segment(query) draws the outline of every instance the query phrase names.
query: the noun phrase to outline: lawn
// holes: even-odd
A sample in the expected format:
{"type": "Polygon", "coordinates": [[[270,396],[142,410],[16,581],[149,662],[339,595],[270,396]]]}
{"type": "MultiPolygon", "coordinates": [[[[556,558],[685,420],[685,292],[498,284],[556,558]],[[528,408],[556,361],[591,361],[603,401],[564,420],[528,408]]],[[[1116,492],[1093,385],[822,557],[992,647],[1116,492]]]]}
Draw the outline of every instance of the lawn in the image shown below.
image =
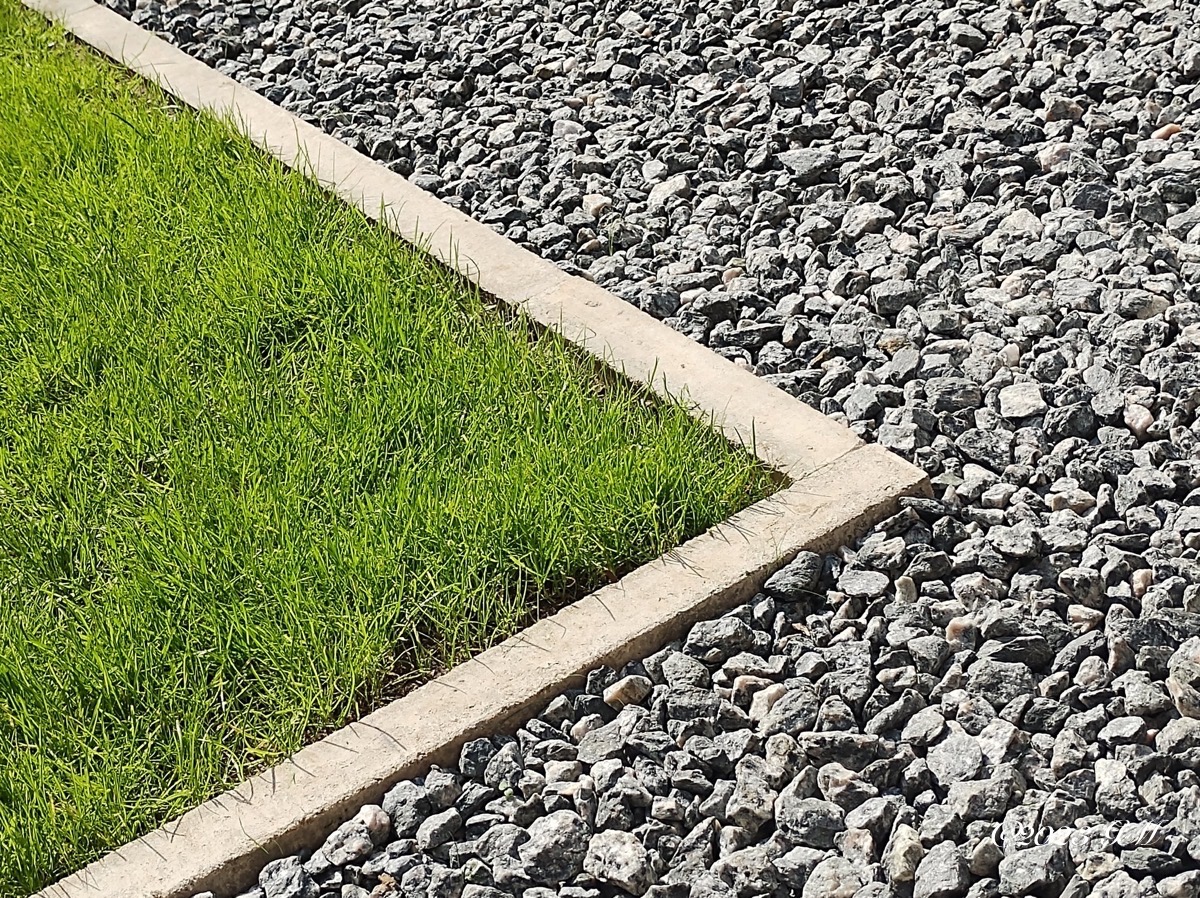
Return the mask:
{"type": "Polygon", "coordinates": [[[304,180],[267,160],[221,123],[194,115],[85,51],[10,0],[0,4],[0,895],[28,894],[522,626],[550,606],[659,554],[771,491],[767,472],[674,406],[658,405],[601,373],[559,341],[497,311],[431,262],[304,180]]]}

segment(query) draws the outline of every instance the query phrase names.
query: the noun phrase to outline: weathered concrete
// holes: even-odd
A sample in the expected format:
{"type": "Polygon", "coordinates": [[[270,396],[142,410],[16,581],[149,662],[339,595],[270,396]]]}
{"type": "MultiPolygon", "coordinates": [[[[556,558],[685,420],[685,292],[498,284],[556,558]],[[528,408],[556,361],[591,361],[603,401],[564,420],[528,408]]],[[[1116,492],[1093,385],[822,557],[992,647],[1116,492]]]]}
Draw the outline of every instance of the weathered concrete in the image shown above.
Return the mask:
{"type": "Polygon", "coordinates": [[[207,888],[227,895],[249,885],[263,864],[275,857],[318,845],[330,831],[365,802],[377,802],[390,785],[435,763],[451,763],[465,740],[511,728],[599,664],[619,665],[645,655],[684,632],[691,624],[747,600],[770,573],[802,549],[829,550],[846,541],[894,508],[898,495],[922,493],[925,478],[886,450],[863,446],[668,554],[538,623],[369,716],[298,752],[296,756],[47,889],[42,895],[182,898],[207,888]]]}

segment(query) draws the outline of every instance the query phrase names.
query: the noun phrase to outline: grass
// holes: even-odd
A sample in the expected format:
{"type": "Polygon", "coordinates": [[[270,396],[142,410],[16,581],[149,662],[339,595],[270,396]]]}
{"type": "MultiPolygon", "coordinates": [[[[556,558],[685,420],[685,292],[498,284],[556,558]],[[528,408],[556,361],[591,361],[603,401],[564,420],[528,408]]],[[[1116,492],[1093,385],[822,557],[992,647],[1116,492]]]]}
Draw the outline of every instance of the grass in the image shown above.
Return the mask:
{"type": "Polygon", "coordinates": [[[263,156],[222,124],[177,108],[160,94],[79,48],[11,0],[0,0],[0,782],[0,895],[26,894],[158,824],[524,624],[553,596],[576,594],[658,554],[771,491],[766,472],[676,407],[651,405],[630,388],[607,382],[569,347],[497,312],[413,250],[263,156]]]}

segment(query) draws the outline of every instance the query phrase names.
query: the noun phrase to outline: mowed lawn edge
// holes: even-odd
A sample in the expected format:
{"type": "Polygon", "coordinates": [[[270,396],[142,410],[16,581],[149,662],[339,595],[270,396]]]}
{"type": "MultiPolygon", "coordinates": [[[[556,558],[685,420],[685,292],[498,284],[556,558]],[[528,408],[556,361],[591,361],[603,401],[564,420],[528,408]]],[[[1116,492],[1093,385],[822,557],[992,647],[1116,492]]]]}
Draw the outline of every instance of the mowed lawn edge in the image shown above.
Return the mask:
{"type": "Polygon", "coordinates": [[[268,160],[224,125],[181,109],[157,91],[86,52],[12,0],[0,0],[0,465],[0,895],[24,895],[124,843],[469,654],[514,632],[557,596],[575,595],[663,552],[772,491],[770,474],[678,407],[651,402],[620,382],[608,382],[571,347],[496,312],[444,270],[304,179],[268,160]]]}

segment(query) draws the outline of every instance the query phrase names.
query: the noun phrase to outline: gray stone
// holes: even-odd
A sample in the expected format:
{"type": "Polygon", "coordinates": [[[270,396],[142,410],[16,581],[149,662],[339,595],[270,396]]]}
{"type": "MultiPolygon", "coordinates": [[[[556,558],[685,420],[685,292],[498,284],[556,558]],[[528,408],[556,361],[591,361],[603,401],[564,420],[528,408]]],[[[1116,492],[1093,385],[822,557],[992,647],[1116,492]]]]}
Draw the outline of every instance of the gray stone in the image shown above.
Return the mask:
{"type": "Polygon", "coordinates": [[[768,578],[764,586],[766,592],[784,601],[810,601],[818,597],[814,592],[822,569],[822,558],[813,552],[800,552],[795,559],[768,578]]]}
{"type": "Polygon", "coordinates": [[[1019,696],[1032,693],[1034,688],[1034,679],[1028,667],[1020,662],[1010,662],[982,659],[975,662],[969,670],[968,687],[972,693],[986,697],[997,706],[1002,706],[1019,696]]]}
{"type": "Polygon", "coordinates": [[[320,889],[296,857],[287,857],[266,863],[259,875],[258,883],[266,898],[318,898],[320,889]]]}
{"type": "Polygon", "coordinates": [[[777,155],[778,161],[796,177],[800,183],[814,183],[825,173],[836,167],[839,161],[838,153],[828,148],[821,147],[809,149],[799,149],[782,152],[777,155]]]}
{"type": "Polygon", "coordinates": [[[1194,636],[1182,643],[1172,655],[1168,664],[1167,688],[1173,699],[1177,709],[1182,716],[1200,720],[1200,636],[1194,636]]]}
{"type": "Polygon", "coordinates": [[[947,377],[934,377],[925,382],[925,392],[934,411],[943,412],[952,412],[977,407],[981,402],[981,394],[978,386],[965,378],[947,377]]]}
{"type": "Polygon", "coordinates": [[[884,594],[891,582],[886,574],[875,571],[848,568],[838,579],[837,588],[849,596],[863,598],[875,598],[884,594]]]}
{"type": "Polygon", "coordinates": [[[944,788],[948,788],[950,784],[972,779],[978,774],[983,762],[983,753],[977,740],[960,729],[953,730],[946,738],[930,747],[927,756],[927,763],[937,782],[944,788]]]}
{"type": "Polygon", "coordinates": [[[846,237],[852,240],[856,240],[867,234],[880,233],[886,225],[892,224],[895,220],[895,213],[883,205],[876,203],[855,204],[843,219],[841,230],[846,237]]]}
{"type": "Polygon", "coordinates": [[[590,835],[588,826],[578,814],[569,810],[559,810],[539,818],[532,823],[528,830],[529,839],[518,847],[519,857],[528,876],[535,881],[548,885],[566,882],[582,871],[584,858],[587,853],[590,835]]]}
{"type": "Polygon", "coordinates": [[[462,825],[462,818],[457,808],[451,808],[445,811],[431,816],[421,823],[416,832],[416,840],[419,847],[426,851],[439,847],[452,839],[458,832],[462,825]]]}
{"type": "Polygon", "coordinates": [[[654,186],[649,193],[648,208],[652,211],[661,210],[671,198],[687,197],[691,191],[691,182],[686,174],[681,173],[670,177],[654,186]]]}
{"type": "Polygon", "coordinates": [[[930,847],[916,868],[913,884],[913,898],[954,898],[965,894],[970,881],[966,862],[959,847],[953,841],[942,841],[930,847]]]}
{"type": "Polygon", "coordinates": [[[407,780],[399,783],[386,794],[382,803],[382,808],[390,817],[395,834],[399,838],[411,838],[415,833],[417,828],[429,811],[429,805],[426,789],[407,780]]]}
{"type": "Polygon", "coordinates": [[[941,711],[934,707],[926,707],[912,716],[905,725],[901,735],[902,740],[920,748],[924,748],[939,738],[946,729],[946,721],[941,711]]]}
{"type": "Polygon", "coordinates": [[[801,684],[787,691],[770,709],[762,720],[759,728],[764,737],[779,733],[786,733],[794,736],[810,729],[816,721],[820,706],[816,690],[811,685],[801,684]]]}
{"type": "Polygon", "coordinates": [[[738,618],[728,616],[709,621],[703,621],[694,625],[689,632],[684,647],[684,651],[710,663],[721,663],[733,655],[753,648],[755,644],[753,632],[745,622],[738,618]]]}
{"type": "Polygon", "coordinates": [[[620,758],[628,739],[639,727],[646,716],[646,711],[639,706],[631,705],[621,710],[616,719],[589,732],[580,740],[576,759],[586,765],[593,765],[602,761],[620,758]]]}
{"type": "Polygon", "coordinates": [[[858,869],[850,861],[840,857],[829,857],[818,863],[809,876],[803,888],[800,898],[852,898],[863,885],[858,869]]]}
{"type": "Polygon", "coordinates": [[[519,846],[526,842],[530,837],[528,831],[524,828],[511,823],[498,823],[490,828],[476,841],[476,850],[479,856],[490,863],[498,859],[507,857],[514,858],[518,857],[519,846]]]}
{"type": "Polygon", "coordinates": [[[1065,848],[1057,844],[1048,844],[1028,848],[1006,856],[999,864],[1001,894],[1013,896],[1027,896],[1062,888],[1073,873],[1069,856],[1065,848]]]}
{"type": "Polygon", "coordinates": [[[837,835],[845,829],[844,814],[842,808],[830,801],[810,797],[806,798],[800,797],[792,790],[785,790],[775,802],[774,813],[777,828],[780,834],[792,844],[816,848],[832,848],[837,835]]]}
{"type": "Polygon", "coordinates": [[[632,895],[642,896],[654,882],[655,876],[646,850],[638,839],[630,833],[610,830],[599,832],[591,837],[583,864],[585,871],[599,881],[613,885],[632,895]]]}
{"type": "Polygon", "coordinates": [[[502,746],[488,762],[483,774],[483,780],[485,784],[492,788],[506,789],[515,784],[524,767],[524,761],[519,744],[515,742],[509,742],[502,746]]]}
{"type": "Polygon", "coordinates": [[[662,661],[662,669],[663,675],[669,685],[675,688],[693,687],[698,688],[709,688],[711,684],[711,676],[704,664],[692,657],[679,652],[671,652],[662,661]]]}

